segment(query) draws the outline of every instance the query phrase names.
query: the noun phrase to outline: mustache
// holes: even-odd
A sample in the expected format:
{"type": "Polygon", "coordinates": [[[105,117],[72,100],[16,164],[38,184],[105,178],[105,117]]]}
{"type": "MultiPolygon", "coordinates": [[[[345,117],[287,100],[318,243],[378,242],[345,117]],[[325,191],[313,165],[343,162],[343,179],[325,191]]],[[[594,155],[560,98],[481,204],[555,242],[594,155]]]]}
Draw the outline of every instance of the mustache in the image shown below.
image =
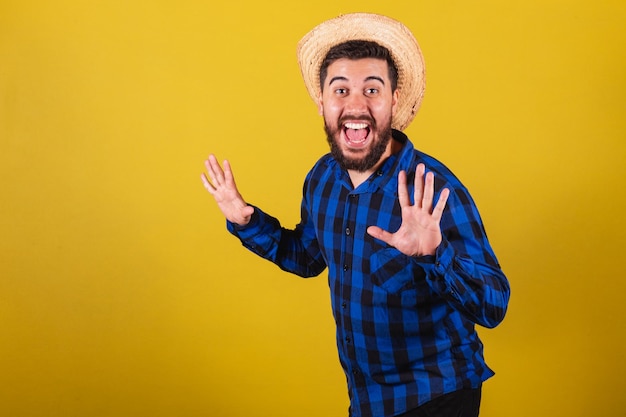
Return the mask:
{"type": "Polygon", "coordinates": [[[347,121],[360,121],[367,122],[371,125],[370,126],[374,127],[376,126],[376,122],[372,116],[366,115],[353,116],[349,115],[343,115],[339,118],[338,123],[338,125],[341,126],[347,121]]]}

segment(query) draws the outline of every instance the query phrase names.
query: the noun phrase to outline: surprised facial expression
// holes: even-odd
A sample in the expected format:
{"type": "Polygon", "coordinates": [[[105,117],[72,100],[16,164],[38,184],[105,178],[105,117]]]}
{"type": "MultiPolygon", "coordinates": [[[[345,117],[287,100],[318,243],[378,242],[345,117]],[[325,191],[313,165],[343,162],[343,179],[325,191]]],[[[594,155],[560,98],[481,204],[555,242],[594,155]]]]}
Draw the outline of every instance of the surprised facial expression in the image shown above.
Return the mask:
{"type": "Polygon", "coordinates": [[[343,58],[330,63],[318,105],[319,111],[324,118],[325,127],[332,154],[344,169],[366,172],[374,167],[380,160],[388,155],[391,136],[391,120],[396,107],[398,92],[392,92],[387,62],[381,59],[369,58],[354,60],[343,58]]]}

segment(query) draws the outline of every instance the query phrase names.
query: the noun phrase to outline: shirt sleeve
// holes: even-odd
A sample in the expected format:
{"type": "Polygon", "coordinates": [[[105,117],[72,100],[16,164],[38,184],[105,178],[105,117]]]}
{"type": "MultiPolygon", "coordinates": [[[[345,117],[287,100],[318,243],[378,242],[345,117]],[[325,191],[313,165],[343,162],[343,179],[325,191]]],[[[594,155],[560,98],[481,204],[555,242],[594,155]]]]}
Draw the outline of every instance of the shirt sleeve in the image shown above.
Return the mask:
{"type": "Polygon", "coordinates": [[[510,287],[507,279],[502,271],[488,240],[477,209],[468,192],[463,188],[458,188],[451,194],[441,222],[443,239],[434,256],[415,259],[426,273],[426,279],[433,291],[445,299],[456,310],[472,321],[484,327],[493,328],[504,319],[510,295],[510,287]]]}
{"type": "Polygon", "coordinates": [[[256,254],[274,263],[282,269],[303,277],[311,277],[319,275],[326,267],[325,263],[306,210],[303,205],[301,223],[293,230],[284,228],[277,219],[265,213],[257,207],[249,223],[243,227],[227,221],[227,228],[230,233],[239,238],[244,247],[256,254]]]}

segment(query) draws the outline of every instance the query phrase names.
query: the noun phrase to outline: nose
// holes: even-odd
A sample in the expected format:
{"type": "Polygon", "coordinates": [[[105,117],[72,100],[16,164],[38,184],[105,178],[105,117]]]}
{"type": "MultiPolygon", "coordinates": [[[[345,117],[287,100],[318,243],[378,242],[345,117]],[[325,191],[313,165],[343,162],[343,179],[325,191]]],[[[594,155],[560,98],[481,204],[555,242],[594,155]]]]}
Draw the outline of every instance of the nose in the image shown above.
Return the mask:
{"type": "Polygon", "coordinates": [[[355,115],[368,114],[367,107],[367,99],[364,95],[360,94],[351,94],[346,98],[345,111],[348,114],[355,115]]]}

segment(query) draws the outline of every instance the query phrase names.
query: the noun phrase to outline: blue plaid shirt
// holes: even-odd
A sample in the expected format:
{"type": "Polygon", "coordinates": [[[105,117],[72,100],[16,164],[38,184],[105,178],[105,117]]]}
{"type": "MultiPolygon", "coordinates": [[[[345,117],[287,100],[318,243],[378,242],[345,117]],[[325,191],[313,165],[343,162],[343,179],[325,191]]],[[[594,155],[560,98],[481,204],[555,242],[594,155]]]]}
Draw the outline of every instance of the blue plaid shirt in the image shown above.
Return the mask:
{"type": "Polygon", "coordinates": [[[304,185],[300,222],[294,230],[283,228],[277,220],[256,208],[250,223],[243,227],[228,223],[228,229],[241,240],[244,246],[289,272],[305,277],[317,276],[327,267],[340,361],[346,375],[349,391],[351,416],[392,416],[405,412],[441,395],[465,388],[476,388],[494,374],[484,362],[482,344],[475,330],[475,324],[492,328],[504,318],[509,298],[509,285],[488,242],[478,211],[466,188],[441,162],[416,150],[403,132],[393,131],[394,140],[404,143],[403,150],[388,159],[370,179],[354,189],[347,174],[330,155],[323,156],[308,174],[304,185]],[[436,198],[442,188],[447,187],[451,192],[441,222],[443,240],[434,256],[410,257],[367,234],[365,229],[373,224],[392,232],[402,224],[397,192],[397,180],[400,169],[407,172],[411,196],[415,168],[420,161],[435,174],[436,198]]]}

